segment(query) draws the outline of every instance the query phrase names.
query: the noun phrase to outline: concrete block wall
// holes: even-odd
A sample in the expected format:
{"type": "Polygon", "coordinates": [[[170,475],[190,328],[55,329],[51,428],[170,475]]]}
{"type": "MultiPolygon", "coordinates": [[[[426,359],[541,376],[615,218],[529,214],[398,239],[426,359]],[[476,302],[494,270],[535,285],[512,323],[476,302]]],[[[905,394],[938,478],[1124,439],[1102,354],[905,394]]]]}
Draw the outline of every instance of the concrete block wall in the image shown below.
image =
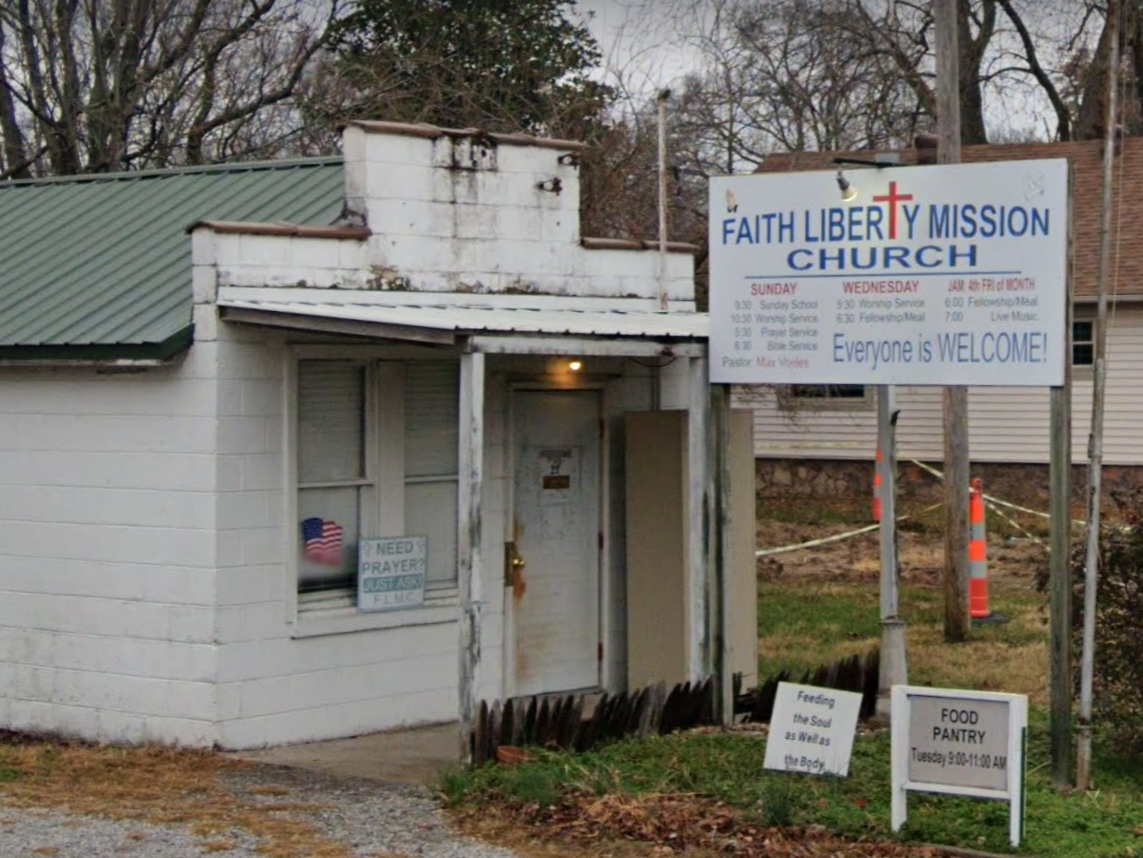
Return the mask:
{"type": "Polygon", "coordinates": [[[364,262],[364,244],[360,240],[298,236],[219,234],[214,236],[214,261],[220,282],[230,285],[249,285],[312,288],[367,288],[370,272],[364,262]]]}
{"type": "Polygon", "coordinates": [[[287,348],[285,335],[224,324],[217,333],[219,404],[217,452],[218,605],[216,626],[218,722],[216,742],[224,748],[247,748],[352,735],[409,724],[456,719],[458,630],[455,605],[376,616],[377,629],[348,608],[332,618],[296,614],[292,594],[295,586],[288,560],[296,539],[295,523],[286,521],[287,446],[285,409],[287,348]]]}
{"type": "MultiPolygon", "coordinates": [[[[380,132],[359,125],[346,128],[344,142],[347,205],[364,216],[374,234],[364,248],[365,277],[345,277],[346,288],[458,292],[520,292],[591,297],[655,297],[658,289],[659,261],[656,253],[644,250],[589,249],[580,245],[578,168],[559,149],[447,134],[432,138],[380,132]]],[[[668,292],[674,300],[693,301],[693,259],[689,254],[671,253],[668,262],[668,292]]]]}
{"type": "Polygon", "coordinates": [[[85,368],[0,368],[0,726],[111,741],[211,745],[214,739],[215,470],[212,466],[217,414],[212,351],[195,347],[181,364],[139,373],[107,375],[85,368]]]}

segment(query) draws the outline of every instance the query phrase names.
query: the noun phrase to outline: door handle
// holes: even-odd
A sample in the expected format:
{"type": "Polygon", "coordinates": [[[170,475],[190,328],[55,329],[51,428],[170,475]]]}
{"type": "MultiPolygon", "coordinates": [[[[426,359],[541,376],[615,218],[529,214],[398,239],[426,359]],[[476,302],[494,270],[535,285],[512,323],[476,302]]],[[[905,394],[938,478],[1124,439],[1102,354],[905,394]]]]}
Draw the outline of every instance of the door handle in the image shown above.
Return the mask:
{"type": "Polygon", "coordinates": [[[506,543],[505,587],[510,587],[522,593],[524,585],[522,572],[526,565],[526,561],[519,552],[516,541],[506,543]]]}

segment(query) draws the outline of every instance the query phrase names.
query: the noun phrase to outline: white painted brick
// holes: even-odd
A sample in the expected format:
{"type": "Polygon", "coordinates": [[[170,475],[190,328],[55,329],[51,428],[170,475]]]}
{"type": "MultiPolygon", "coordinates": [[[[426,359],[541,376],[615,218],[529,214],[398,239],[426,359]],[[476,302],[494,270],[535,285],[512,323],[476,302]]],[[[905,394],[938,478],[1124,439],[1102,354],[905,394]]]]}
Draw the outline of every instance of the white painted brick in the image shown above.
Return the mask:
{"type": "Polygon", "coordinates": [[[216,647],[212,644],[193,644],[141,639],[133,639],[117,636],[106,638],[98,654],[98,663],[92,668],[101,672],[164,679],[177,679],[196,682],[214,682],[216,674],[216,647]]]}
{"type": "Polygon", "coordinates": [[[248,536],[248,531],[242,530],[229,530],[220,528],[216,536],[216,562],[221,574],[230,567],[240,567],[248,562],[244,546],[248,536]]]}
{"type": "Polygon", "coordinates": [[[462,240],[495,241],[499,242],[503,235],[500,224],[500,214],[496,208],[487,206],[456,204],[456,225],[455,236],[462,240]]]}
{"type": "Polygon", "coordinates": [[[208,569],[200,569],[171,565],[165,565],[160,567],[147,567],[144,575],[140,575],[139,590],[143,598],[153,601],[192,605],[210,605],[215,597],[215,573],[213,565],[208,569]]]}
{"type": "Polygon", "coordinates": [[[292,238],[287,236],[253,235],[239,235],[236,252],[232,258],[229,253],[224,257],[220,256],[220,265],[224,265],[232,261],[248,266],[268,266],[285,264],[292,265],[292,238]]]}
{"type": "Polygon", "coordinates": [[[192,272],[192,299],[195,304],[210,305],[216,300],[218,282],[216,269],[213,264],[209,265],[195,263],[192,272]]]}
{"type": "Polygon", "coordinates": [[[516,173],[538,176],[559,173],[563,176],[570,168],[559,165],[558,158],[562,153],[551,148],[530,147],[510,145],[499,147],[498,165],[501,172],[516,173]]]}
{"type": "Polygon", "coordinates": [[[291,237],[290,242],[289,265],[305,268],[315,268],[338,269],[340,262],[340,242],[336,240],[302,237],[291,237]]]}
{"type": "Polygon", "coordinates": [[[243,562],[250,565],[268,565],[284,563],[285,553],[284,531],[282,527],[269,527],[258,529],[251,529],[240,532],[241,544],[241,551],[243,562]]]}
{"type": "Polygon", "coordinates": [[[229,722],[241,718],[241,687],[234,683],[226,683],[214,686],[216,699],[216,716],[219,722],[229,722]]]}
{"type": "Polygon", "coordinates": [[[391,728],[443,722],[456,717],[457,699],[455,691],[433,690],[426,692],[390,697],[381,701],[369,700],[334,706],[300,710],[274,715],[241,719],[220,724],[217,741],[221,747],[229,749],[246,749],[355,735],[391,728]]]}
{"type": "Polygon", "coordinates": [[[271,508],[270,499],[278,499],[275,493],[252,491],[221,493],[217,496],[218,524],[220,531],[231,530],[242,530],[275,526],[281,514],[281,509],[276,505],[271,508]]]}
{"type": "Polygon", "coordinates": [[[273,454],[275,453],[280,454],[284,451],[285,445],[285,427],[282,419],[272,418],[265,419],[264,448],[265,452],[273,454]]]}
{"type": "Polygon", "coordinates": [[[133,527],[71,524],[65,525],[49,522],[0,521],[0,544],[10,556],[53,558],[133,563],[176,564],[194,566],[213,565],[213,534],[209,531],[189,531],[166,527],[133,527]]]}
{"type": "Polygon", "coordinates": [[[174,642],[205,644],[215,642],[215,630],[214,625],[215,607],[180,605],[171,605],[166,608],[168,615],[168,639],[174,642]]]}
{"type": "Polygon", "coordinates": [[[191,245],[192,265],[197,266],[209,266],[215,261],[216,247],[216,234],[210,230],[199,228],[192,232],[190,238],[191,245]]]}
{"type": "Polygon", "coordinates": [[[71,523],[150,527],[176,525],[192,528],[209,528],[213,522],[213,495],[203,492],[152,491],[131,489],[23,485],[16,487],[0,486],[0,519],[47,521],[54,520],[62,524],[71,523]]]}
{"type": "Polygon", "coordinates": [[[285,480],[283,455],[277,453],[269,453],[262,455],[249,455],[241,457],[239,461],[234,463],[240,470],[242,488],[250,490],[282,490],[285,480]]]}
{"type": "Polygon", "coordinates": [[[344,272],[340,275],[356,282],[357,277],[352,273],[364,266],[366,242],[360,241],[339,241],[338,246],[338,267],[344,272]]]}
{"type": "Polygon", "coordinates": [[[267,452],[267,423],[272,422],[262,417],[229,417],[218,420],[218,452],[222,454],[259,454],[267,452]]]}
{"type": "Polygon", "coordinates": [[[194,338],[196,342],[211,341],[217,339],[219,323],[218,312],[215,306],[211,304],[198,304],[194,307],[192,315],[194,326],[194,338]]]}
{"type": "Polygon", "coordinates": [[[406,164],[397,169],[381,169],[375,168],[370,172],[367,185],[369,196],[376,198],[402,199],[421,201],[434,200],[434,173],[439,172],[430,166],[421,166],[406,164]]]}
{"type": "Polygon", "coordinates": [[[166,714],[175,719],[213,722],[217,717],[216,687],[215,683],[170,681],[166,687],[166,714]]]}
{"type": "MultiPolygon", "coordinates": [[[[217,581],[217,602],[219,606],[243,605],[267,601],[273,598],[270,583],[272,577],[281,574],[283,570],[277,566],[257,566],[246,565],[233,568],[220,570],[217,581]]],[[[279,620],[284,622],[285,616],[284,609],[279,602],[275,602],[279,620]]],[[[275,636],[282,636],[280,628],[275,636]]]]}
{"type": "Polygon", "coordinates": [[[343,668],[337,671],[313,671],[285,677],[244,682],[241,694],[241,706],[244,717],[267,715],[314,707],[320,703],[323,708],[396,695],[437,690],[452,690],[456,688],[455,663],[446,656],[431,656],[380,663],[373,665],[343,668]]]}
{"type": "Polygon", "coordinates": [[[368,134],[366,141],[366,157],[369,162],[382,164],[399,165],[430,163],[434,157],[434,142],[428,139],[401,135],[368,134]]]}
{"type": "Polygon", "coordinates": [[[45,379],[35,374],[22,372],[0,379],[0,421],[7,415],[25,414],[46,415],[113,416],[125,421],[136,415],[159,416],[213,416],[215,410],[213,385],[208,379],[195,379],[149,372],[136,375],[102,376],[77,373],[45,379]]]}
{"type": "Polygon", "coordinates": [[[217,612],[217,633],[219,642],[223,644],[260,640],[281,635],[285,625],[282,605],[273,601],[227,607],[218,607],[217,612]]]}

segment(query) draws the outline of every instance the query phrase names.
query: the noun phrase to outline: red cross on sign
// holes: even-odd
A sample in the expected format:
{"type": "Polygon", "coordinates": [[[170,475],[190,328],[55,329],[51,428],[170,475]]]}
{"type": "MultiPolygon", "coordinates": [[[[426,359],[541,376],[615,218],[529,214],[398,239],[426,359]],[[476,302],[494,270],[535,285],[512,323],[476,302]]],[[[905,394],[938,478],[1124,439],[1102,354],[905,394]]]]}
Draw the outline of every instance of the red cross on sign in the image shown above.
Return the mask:
{"type": "Polygon", "coordinates": [[[889,193],[886,195],[872,197],[872,201],[877,202],[887,202],[890,204],[889,215],[889,239],[897,239],[897,204],[901,202],[913,201],[914,198],[912,194],[905,195],[897,193],[897,184],[894,180],[889,183],[889,193]]]}

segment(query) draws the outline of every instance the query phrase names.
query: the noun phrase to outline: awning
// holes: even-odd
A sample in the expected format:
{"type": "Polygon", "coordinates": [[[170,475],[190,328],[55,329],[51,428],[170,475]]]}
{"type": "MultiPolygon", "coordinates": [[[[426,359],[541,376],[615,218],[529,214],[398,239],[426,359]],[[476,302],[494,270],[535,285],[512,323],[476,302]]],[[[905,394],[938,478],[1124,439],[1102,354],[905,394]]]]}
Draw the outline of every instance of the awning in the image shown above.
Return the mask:
{"type": "Polygon", "coordinates": [[[483,295],[470,297],[451,293],[403,293],[387,302],[384,293],[355,293],[348,290],[311,290],[241,287],[222,287],[217,298],[223,320],[440,345],[467,343],[486,351],[509,352],[542,350],[549,353],[582,352],[581,345],[597,344],[596,353],[625,351],[622,345],[603,349],[604,344],[626,341],[632,353],[651,353],[664,344],[706,344],[710,323],[706,313],[686,312],[659,313],[645,308],[646,303],[628,299],[563,299],[541,296],[483,295]],[[572,302],[584,302],[590,309],[569,308],[572,302]],[[313,292],[303,300],[298,297],[300,291],[313,292]],[[576,340],[555,349],[561,340],[576,340]],[[637,309],[620,309],[624,304],[635,305],[637,309]]]}

